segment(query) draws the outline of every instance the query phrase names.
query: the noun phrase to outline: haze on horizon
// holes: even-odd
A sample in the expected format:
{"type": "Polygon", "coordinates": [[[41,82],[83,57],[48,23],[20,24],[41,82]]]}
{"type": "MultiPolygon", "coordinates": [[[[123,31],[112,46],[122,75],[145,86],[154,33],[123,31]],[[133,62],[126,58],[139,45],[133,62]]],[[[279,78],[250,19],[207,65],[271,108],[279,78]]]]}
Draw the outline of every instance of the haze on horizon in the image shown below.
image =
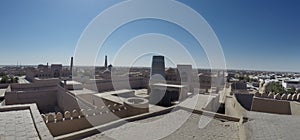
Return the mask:
{"type": "MultiPolygon", "coordinates": [[[[279,0],[266,0],[240,1],[230,0],[226,1],[216,0],[188,0],[190,1],[178,0],[192,8],[202,15],[212,28],[217,36],[222,46],[226,61],[227,69],[244,69],[257,70],[280,71],[291,71],[300,72],[300,67],[299,62],[300,58],[299,54],[300,50],[300,1],[294,0],[283,1],[279,0]]],[[[61,63],[65,65],[69,64],[70,58],[74,53],[79,37],[89,23],[99,14],[104,10],[121,1],[118,0],[91,0],[87,1],[81,0],[74,2],[70,0],[59,1],[61,0],[45,1],[34,0],[26,1],[2,0],[0,3],[0,46],[1,50],[0,59],[0,65],[15,65],[18,63],[24,65],[33,65],[50,63],[61,63]]],[[[108,55],[110,64],[121,46],[133,37],[146,33],[162,33],[170,36],[182,43],[195,58],[197,64],[201,68],[209,68],[209,64],[205,52],[200,49],[194,49],[200,46],[191,35],[181,28],[174,24],[159,20],[150,19],[146,19],[132,22],[121,27],[107,40],[98,56],[98,59],[94,62],[98,65],[103,65],[104,59],[104,55],[108,55]]],[[[149,67],[151,63],[151,56],[145,56],[131,65],[149,67]]],[[[175,65],[171,60],[166,67],[175,65]]],[[[115,64],[120,67],[123,64],[115,64]]],[[[180,53],[176,52],[179,57],[180,53]]],[[[183,59],[182,63],[186,63],[183,59]]]]}

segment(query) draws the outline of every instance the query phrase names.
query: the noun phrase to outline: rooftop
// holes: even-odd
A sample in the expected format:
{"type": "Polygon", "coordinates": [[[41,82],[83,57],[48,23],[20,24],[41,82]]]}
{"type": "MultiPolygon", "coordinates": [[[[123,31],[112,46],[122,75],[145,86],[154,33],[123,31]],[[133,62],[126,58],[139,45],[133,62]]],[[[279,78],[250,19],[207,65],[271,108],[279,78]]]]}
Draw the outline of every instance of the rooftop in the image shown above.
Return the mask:
{"type": "Polygon", "coordinates": [[[269,140],[277,139],[298,140],[300,136],[299,129],[300,131],[300,116],[284,115],[273,114],[267,113],[253,112],[249,112],[248,115],[250,121],[246,122],[244,125],[246,133],[246,137],[249,139],[271,139],[269,140]]]}
{"type": "Polygon", "coordinates": [[[94,135],[90,137],[86,138],[86,140],[95,139],[111,140],[114,139],[123,139],[125,140],[134,138],[135,139],[157,139],[169,140],[196,139],[207,139],[222,140],[226,139],[231,140],[235,140],[239,139],[239,131],[238,122],[228,121],[224,122],[217,119],[212,119],[203,129],[199,124],[200,121],[209,118],[206,116],[190,112],[183,110],[179,110],[163,115],[152,117],[145,119],[137,121],[127,123],[118,127],[105,131],[102,133],[94,135]],[[179,125],[180,121],[179,120],[186,119],[183,117],[190,115],[188,119],[181,125],[179,125]],[[170,131],[175,131],[173,132],[170,135],[170,131]]]}
{"type": "Polygon", "coordinates": [[[43,120],[35,104],[27,104],[25,105],[16,105],[10,106],[0,107],[0,139],[4,138],[5,139],[53,139],[53,138],[43,120]]]}

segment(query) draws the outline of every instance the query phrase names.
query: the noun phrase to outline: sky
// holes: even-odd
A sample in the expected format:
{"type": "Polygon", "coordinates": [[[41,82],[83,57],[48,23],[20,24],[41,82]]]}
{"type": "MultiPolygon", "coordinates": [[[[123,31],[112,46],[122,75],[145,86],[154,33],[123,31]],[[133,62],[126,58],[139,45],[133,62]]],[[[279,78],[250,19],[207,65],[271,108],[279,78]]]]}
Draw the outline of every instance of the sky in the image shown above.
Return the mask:
{"type": "MultiPolygon", "coordinates": [[[[281,71],[291,71],[300,72],[300,5],[300,1],[296,0],[253,0],[249,1],[227,0],[179,0],[200,14],[207,22],[213,30],[218,38],[224,54],[227,69],[243,69],[258,70],[281,71]]],[[[28,0],[24,1],[16,0],[0,0],[0,65],[15,65],[18,63],[24,65],[33,65],[50,63],[56,63],[69,64],[70,57],[75,55],[77,44],[82,34],[95,17],[105,10],[122,1],[116,0],[28,0]]],[[[164,34],[178,41],[183,45],[193,58],[198,67],[203,68],[209,68],[210,66],[206,53],[192,35],[184,29],[176,24],[156,19],[144,19],[128,23],[119,28],[108,38],[99,51],[95,65],[103,65],[104,61],[104,55],[108,55],[109,63],[116,65],[127,65],[126,61],[113,62],[121,48],[129,41],[146,33],[159,34],[164,34]]],[[[172,58],[168,58],[167,66],[173,66],[177,63],[185,63],[182,52],[177,50],[170,49],[170,54],[178,57],[172,58]]],[[[151,62],[151,55],[142,55],[142,53],[140,58],[128,65],[145,66],[150,66],[151,62]]],[[[157,44],[150,42],[146,42],[144,47],[150,47],[157,44]]],[[[162,41],[159,46],[168,46],[167,41],[162,41]]],[[[84,62],[78,65],[88,64],[91,62],[84,62]]],[[[172,6],[165,10],[174,10],[172,6]]],[[[137,9],[137,13],[143,11],[143,9],[137,9]]],[[[127,56],[135,55],[128,52],[127,56]]]]}

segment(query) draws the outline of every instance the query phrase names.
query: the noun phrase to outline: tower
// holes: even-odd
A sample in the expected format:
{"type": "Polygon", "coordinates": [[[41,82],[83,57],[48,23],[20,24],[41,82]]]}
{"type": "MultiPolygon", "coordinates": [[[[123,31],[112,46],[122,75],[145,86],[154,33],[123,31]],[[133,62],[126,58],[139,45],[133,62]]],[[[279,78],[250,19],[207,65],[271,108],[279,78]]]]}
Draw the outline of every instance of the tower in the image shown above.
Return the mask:
{"type": "Polygon", "coordinates": [[[181,83],[182,85],[186,85],[188,86],[188,90],[194,89],[192,82],[193,84],[193,72],[194,74],[192,67],[192,65],[177,65],[178,74],[179,74],[178,80],[182,82],[181,83]]]}
{"type": "MultiPolygon", "coordinates": [[[[73,57],[71,57],[70,68],[70,72],[72,73],[73,67],[73,57]]],[[[71,74],[71,75],[72,75],[72,74],[71,74]]]]}
{"type": "Polygon", "coordinates": [[[165,83],[165,67],[164,56],[153,56],[152,60],[151,73],[149,83],[148,91],[147,91],[150,96],[151,100],[155,99],[156,101],[156,98],[160,98],[161,94],[152,94],[152,87],[153,87],[152,85],[156,83],[165,83]],[[160,97],[157,97],[158,96],[160,97]]]}
{"type": "Polygon", "coordinates": [[[108,66],[107,60],[107,56],[105,54],[105,64],[104,65],[106,69],[108,66]]]}
{"type": "Polygon", "coordinates": [[[151,72],[151,76],[156,74],[161,75],[164,79],[165,77],[165,67],[164,56],[153,56],[152,63],[151,72]]]}

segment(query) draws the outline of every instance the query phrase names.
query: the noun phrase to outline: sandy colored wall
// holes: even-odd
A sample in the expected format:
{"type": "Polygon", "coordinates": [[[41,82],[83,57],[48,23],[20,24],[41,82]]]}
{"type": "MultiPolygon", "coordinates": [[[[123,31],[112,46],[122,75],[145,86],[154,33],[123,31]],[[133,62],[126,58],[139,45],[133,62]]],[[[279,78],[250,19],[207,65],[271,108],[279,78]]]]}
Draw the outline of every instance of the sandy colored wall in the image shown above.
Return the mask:
{"type": "Polygon", "coordinates": [[[47,90],[45,91],[33,91],[15,92],[17,91],[6,92],[5,97],[5,104],[8,105],[19,104],[23,104],[36,103],[39,109],[46,112],[48,107],[53,107],[57,105],[57,100],[56,96],[57,90],[47,90]]]}
{"type": "Polygon", "coordinates": [[[129,80],[129,83],[127,79],[114,80],[114,85],[113,85],[111,80],[99,80],[91,81],[83,86],[87,87],[85,88],[96,90],[95,87],[95,82],[98,92],[108,91],[111,90],[128,89],[138,89],[147,87],[147,83],[145,79],[143,78],[133,78],[129,80]],[[118,87],[113,87],[116,86],[118,87]]]}
{"type": "Polygon", "coordinates": [[[114,109],[119,108],[117,107],[123,104],[123,103],[120,99],[120,102],[116,102],[109,100],[107,100],[105,99],[92,94],[85,94],[83,95],[79,95],[79,97],[80,97],[87,102],[91,103],[93,105],[99,107],[97,108],[104,106],[110,106],[110,109],[114,109]]]}
{"type": "Polygon", "coordinates": [[[62,121],[58,121],[56,120],[52,122],[48,122],[48,120],[47,119],[46,124],[48,128],[53,136],[58,136],[81,130],[82,130],[93,127],[93,126],[97,126],[123,118],[128,116],[128,110],[124,110],[124,107],[120,107],[121,111],[117,110],[114,112],[107,110],[107,108],[105,109],[99,110],[91,110],[83,114],[88,114],[83,117],[67,119],[63,119],[62,121]],[[101,112],[102,112],[102,114],[98,114],[101,112]],[[106,114],[106,110],[108,111],[106,114]]]}
{"type": "Polygon", "coordinates": [[[292,115],[296,115],[300,116],[300,103],[298,102],[290,102],[291,112],[292,115]]]}
{"type": "Polygon", "coordinates": [[[53,136],[57,136],[70,133],[73,132],[85,129],[92,127],[92,126],[88,121],[87,119],[83,118],[80,119],[68,120],[57,122],[46,123],[47,126],[49,130],[53,136]]]}
{"type": "Polygon", "coordinates": [[[247,115],[247,110],[241,106],[237,100],[234,96],[227,96],[225,102],[225,114],[231,116],[239,118],[242,117],[246,117],[247,115]]]}
{"type": "Polygon", "coordinates": [[[26,91],[41,90],[52,90],[57,88],[57,83],[29,83],[27,84],[11,84],[11,90],[14,91],[26,91]]]}
{"type": "Polygon", "coordinates": [[[217,95],[216,96],[212,98],[212,100],[204,107],[204,111],[205,110],[213,112],[217,112],[220,106],[219,99],[220,95],[215,94],[217,95]]]}
{"type": "Polygon", "coordinates": [[[71,94],[65,91],[65,89],[59,86],[58,85],[57,100],[57,104],[59,108],[63,111],[73,110],[88,109],[90,108],[90,106],[82,102],[77,99],[71,94]]]}
{"type": "Polygon", "coordinates": [[[291,115],[291,111],[290,104],[288,101],[278,100],[262,98],[258,98],[254,97],[253,99],[252,108],[251,106],[251,111],[265,112],[268,113],[284,114],[291,115]]]}

